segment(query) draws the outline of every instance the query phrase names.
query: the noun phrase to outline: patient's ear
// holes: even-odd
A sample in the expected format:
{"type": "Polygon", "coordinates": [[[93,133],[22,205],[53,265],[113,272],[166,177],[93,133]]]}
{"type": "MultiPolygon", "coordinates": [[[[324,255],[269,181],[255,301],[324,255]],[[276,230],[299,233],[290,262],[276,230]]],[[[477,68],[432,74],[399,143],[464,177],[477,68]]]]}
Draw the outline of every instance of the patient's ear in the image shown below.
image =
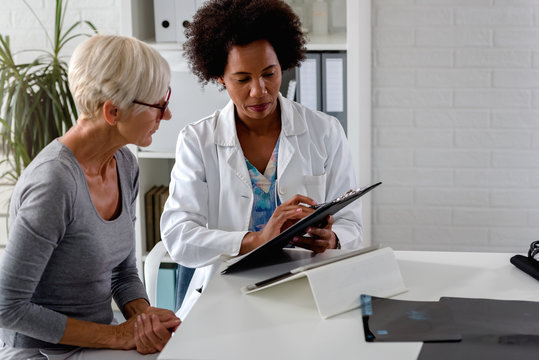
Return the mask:
{"type": "Polygon", "coordinates": [[[103,116],[106,122],[111,126],[115,126],[119,117],[119,110],[117,106],[113,104],[111,100],[107,100],[103,105],[103,116]]]}

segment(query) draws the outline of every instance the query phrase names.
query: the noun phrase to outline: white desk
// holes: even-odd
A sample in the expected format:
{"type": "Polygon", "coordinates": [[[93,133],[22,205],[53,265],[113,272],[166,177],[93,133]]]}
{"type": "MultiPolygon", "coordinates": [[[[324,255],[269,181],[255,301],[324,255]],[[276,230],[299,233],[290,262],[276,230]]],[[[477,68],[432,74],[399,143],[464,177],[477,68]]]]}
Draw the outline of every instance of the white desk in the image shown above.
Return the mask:
{"type": "MultiPolygon", "coordinates": [[[[421,349],[421,343],[365,343],[361,314],[358,309],[324,320],[319,315],[306,279],[300,279],[247,295],[241,293],[239,288],[254,281],[240,274],[236,275],[216,275],[187,318],[157,359],[360,359],[416,359],[421,349]]],[[[509,258],[514,254],[402,251],[395,251],[404,281],[410,291],[395,297],[399,299],[418,300],[437,300],[443,296],[539,301],[539,285],[537,281],[510,264],[509,258]]]]}

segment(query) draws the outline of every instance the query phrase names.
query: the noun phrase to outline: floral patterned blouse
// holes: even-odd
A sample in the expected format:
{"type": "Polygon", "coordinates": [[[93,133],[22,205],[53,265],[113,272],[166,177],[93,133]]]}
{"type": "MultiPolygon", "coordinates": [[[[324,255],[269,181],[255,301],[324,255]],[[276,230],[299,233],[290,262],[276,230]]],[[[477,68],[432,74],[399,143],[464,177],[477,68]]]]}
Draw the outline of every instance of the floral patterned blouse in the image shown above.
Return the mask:
{"type": "Polygon", "coordinates": [[[245,159],[250,176],[254,195],[254,199],[251,217],[251,221],[249,231],[258,231],[262,230],[271,217],[277,206],[279,206],[280,202],[275,190],[277,172],[278,150],[280,139],[279,137],[263,175],[261,174],[256,167],[251,164],[247,159],[245,159]]]}

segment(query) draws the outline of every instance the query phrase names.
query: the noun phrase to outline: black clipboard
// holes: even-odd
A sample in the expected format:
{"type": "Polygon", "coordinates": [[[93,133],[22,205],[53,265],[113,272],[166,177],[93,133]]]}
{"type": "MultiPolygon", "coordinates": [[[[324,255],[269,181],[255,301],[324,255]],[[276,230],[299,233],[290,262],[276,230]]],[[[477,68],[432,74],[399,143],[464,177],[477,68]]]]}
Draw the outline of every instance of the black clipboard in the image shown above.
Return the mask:
{"type": "Polygon", "coordinates": [[[369,192],[383,183],[379,182],[364,188],[348,192],[332,201],[319,205],[313,213],[297,222],[271,240],[248,253],[235,262],[231,264],[220,273],[225,274],[271,264],[279,260],[281,251],[290,241],[295,236],[300,236],[304,234],[306,229],[311,226],[320,227],[325,223],[328,216],[333,215],[346,206],[369,192]]]}

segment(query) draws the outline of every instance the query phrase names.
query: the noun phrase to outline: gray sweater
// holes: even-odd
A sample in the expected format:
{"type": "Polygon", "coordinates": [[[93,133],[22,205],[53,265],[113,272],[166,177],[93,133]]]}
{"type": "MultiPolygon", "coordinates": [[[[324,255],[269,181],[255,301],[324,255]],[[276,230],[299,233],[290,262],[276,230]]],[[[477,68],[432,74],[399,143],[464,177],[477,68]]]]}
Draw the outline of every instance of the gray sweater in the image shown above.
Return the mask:
{"type": "Polygon", "coordinates": [[[121,309],[127,302],[140,298],[148,298],[138,275],[135,260],[134,224],[135,218],[135,201],[138,190],[138,166],[132,153],[126,148],[120,149],[115,155],[120,186],[121,212],[114,220],[106,221],[99,215],[92,202],[84,173],[70,149],[58,141],[53,141],[32,161],[18,181],[11,198],[8,243],[0,264],[0,338],[10,346],[27,348],[58,347],[57,343],[63,335],[68,317],[105,324],[109,324],[114,319],[111,304],[112,296],[121,309]]]}

